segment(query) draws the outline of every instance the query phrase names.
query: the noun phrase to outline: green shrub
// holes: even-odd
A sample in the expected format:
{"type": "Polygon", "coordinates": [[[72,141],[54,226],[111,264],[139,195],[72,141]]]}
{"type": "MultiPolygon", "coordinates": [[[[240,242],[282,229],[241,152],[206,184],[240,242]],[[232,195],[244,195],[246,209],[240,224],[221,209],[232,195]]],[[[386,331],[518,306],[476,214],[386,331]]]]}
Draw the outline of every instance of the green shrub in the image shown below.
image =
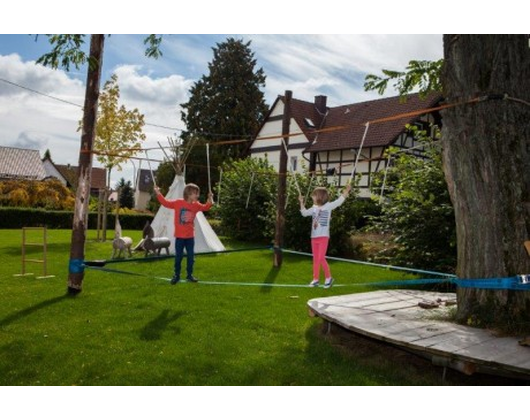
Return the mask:
{"type": "Polygon", "coordinates": [[[223,167],[222,183],[217,185],[216,194],[220,203],[216,212],[222,220],[222,233],[235,239],[254,241],[270,241],[274,225],[271,219],[272,203],[276,202],[277,176],[274,170],[266,160],[261,159],[247,158],[248,159],[227,162],[223,167]]]}
{"type": "MultiPolygon", "coordinates": [[[[396,253],[392,260],[393,265],[404,265],[442,271],[454,271],[456,264],[456,228],[454,214],[442,168],[441,151],[437,144],[433,144],[431,140],[424,139],[426,148],[423,158],[403,153],[395,154],[394,164],[389,170],[387,175],[385,201],[382,207],[382,214],[376,225],[377,229],[394,234],[397,246],[396,253]]],[[[421,141],[423,133],[417,133],[421,141]]]]}

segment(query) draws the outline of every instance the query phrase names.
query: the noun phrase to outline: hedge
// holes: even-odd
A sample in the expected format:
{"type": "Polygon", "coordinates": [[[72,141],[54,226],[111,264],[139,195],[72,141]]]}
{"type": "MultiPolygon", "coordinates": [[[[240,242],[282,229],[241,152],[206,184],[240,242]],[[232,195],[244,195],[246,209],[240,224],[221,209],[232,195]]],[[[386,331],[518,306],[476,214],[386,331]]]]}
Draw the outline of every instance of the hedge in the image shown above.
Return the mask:
{"type": "MultiPolygon", "coordinates": [[[[45,226],[52,229],[68,229],[72,228],[73,216],[73,211],[53,211],[41,209],[25,208],[17,208],[8,207],[4,208],[0,208],[0,229],[18,229],[24,227],[28,227],[45,226]]],[[[120,214],[119,218],[122,229],[137,230],[141,230],[144,228],[146,221],[151,221],[155,217],[147,214],[120,214]]],[[[89,213],[88,218],[88,229],[97,229],[97,213],[89,213]]],[[[108,228],[113,229],[115,220],[115,215],[108,214],[107,219],[107,224],[108,228]]]]}

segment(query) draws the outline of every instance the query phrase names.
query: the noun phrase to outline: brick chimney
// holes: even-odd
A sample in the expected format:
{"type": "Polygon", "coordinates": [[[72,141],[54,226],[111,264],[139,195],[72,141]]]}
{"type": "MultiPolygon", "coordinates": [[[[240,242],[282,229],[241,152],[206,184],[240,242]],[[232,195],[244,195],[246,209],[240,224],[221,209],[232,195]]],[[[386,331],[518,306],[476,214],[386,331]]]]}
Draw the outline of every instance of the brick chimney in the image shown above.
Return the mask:
{"type": "Polygon", "coordinates": [[[321,95],[317,96],[315,96],[314,101],[315,107],[322,116],[327,112],[327,106],[326,108],[327,100],[327,96],[321,95]]]}

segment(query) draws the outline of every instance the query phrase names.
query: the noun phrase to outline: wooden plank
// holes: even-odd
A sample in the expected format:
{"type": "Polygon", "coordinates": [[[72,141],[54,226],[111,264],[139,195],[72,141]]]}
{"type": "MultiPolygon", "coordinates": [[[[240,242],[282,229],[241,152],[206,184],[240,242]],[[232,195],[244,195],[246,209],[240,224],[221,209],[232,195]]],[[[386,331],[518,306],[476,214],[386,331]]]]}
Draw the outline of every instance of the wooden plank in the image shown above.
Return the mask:
{"type": "Polygon", "coordinates": [[[409,308],[413,308],[417,307],[417,301],[412,301],[401,300],[397,301],[389,302],[384,302],[376,304],[369,305],[364,307],[365,309],[373,311],[385,312],[390,311],[401,310],[409,308]]]}
{"type": "Polygon", "coordinates": [[[427,348],[431,348],[448,353],[455,354],[469,347],[476,345],[481,345],[485,343],[492,338],[486,335],[481,334],[477,333],[463,332],[456,329],[452,333],[449,339],[432,345],[427,348]]]}
{"type": "Polygon", "coordinates": [[[496,360],[497,363],[516,366],[517,367],[530,370],[530,349],[525,349],[529,351],[526,351],[522,348],[516,351],[499,356],[496,360]]]}
{"type": "MultiPolygon", "coordinates": [[[[358,308],[366,308],[371,311],[370,307],[375,307],[378,305],[382,305],[399,302],[403,302],[404,301],[391,296],[382,296],[376,299],[357,301],[353,301],[349,303],[344,303],[343,306],[346,306],[358,308]]],[[[410,302],[409,303],[410,306],[410,302]]]]}
{"type": "Polygon", "coordinates": [[[449,308],[444,306],[431,310],[420,309],[417,304],[420,300],[455,299],[455,293],[391,290],[315,299],[309,300],[308,305],[315,314],[327,320],[357,333],[411,350],[451,361],[451,367],[469,364],[473,365],[473,369],[468,372],[481,371],[490,373],[511,375],[515,374],[530,378],[530,348],[519,345],[517,339],[512,337],[495,337],[488,331],[456,324],[435,318],[445,315],[449,308]]]}
{"type": "MultiPolygon", "coordinates": [[[[512,354],[517,351],[517,346],[522,347],[517,344],[517,339],[507,337],[491,337],[489,341],[484,342],[458,350],[454,352],[456,354],[480,359],[486,361],[496,361],[504,356],[504,358],[508,355],[512,354]]],[[[530,358],[530,349],[526,353],[528,358],[530,358]]]]}

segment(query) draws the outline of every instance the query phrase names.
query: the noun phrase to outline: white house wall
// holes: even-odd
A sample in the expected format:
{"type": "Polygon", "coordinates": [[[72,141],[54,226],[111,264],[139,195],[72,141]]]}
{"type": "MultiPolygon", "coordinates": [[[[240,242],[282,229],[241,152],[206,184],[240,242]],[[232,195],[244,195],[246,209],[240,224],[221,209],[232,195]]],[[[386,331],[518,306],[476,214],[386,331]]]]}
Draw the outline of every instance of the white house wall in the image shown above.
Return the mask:
{"type": "Polygon", "coordinates": [[[53,177],[57,179],[61,182],[61,184],[65,186],[67,185],[67,181],[65,179],[62,175],[49,160],[45,159],[43,162],[44,169],[48,177],[53,177]]]}
{"type": "MultiPolygon", "coordinates": [[[[269,120],[264,124],[258,134],[250,149],[251,157],[256,158],[267,159],[269,163],[273,166],[277,172],[279,169],[279,165],[280,151],[283,147],[281,139],[282,129],[282,121],[279,117],[283,116],[284,105],[282,101],[278,101],[275,107],[269,116],[269,120]],[[260,140],[259,137],[271,137],[278,136],[278,138],[260,140]],[[270,121],[274,117],[278,118],[270,121]],[[263,150],[265,148],[268,150],[263,150]]],[[[303,169],[308,167],[307,161],[303,156],[302,152],[308,144],[308,140],[302,133],[301,135],[289,137],[289,147],[288,151],[289,159],[296,158],[297,162],[296,172],[301,172],[303,169]],[[293,145],[302,145],[305,147],[292,148],[293,145]]],[[[290,133],[301,133],[302,131],[300,127],[292,117],[290,123],[290,133]]],[[[291,163],[288,161],[288,170],[291,171],[291,163]]]]}

